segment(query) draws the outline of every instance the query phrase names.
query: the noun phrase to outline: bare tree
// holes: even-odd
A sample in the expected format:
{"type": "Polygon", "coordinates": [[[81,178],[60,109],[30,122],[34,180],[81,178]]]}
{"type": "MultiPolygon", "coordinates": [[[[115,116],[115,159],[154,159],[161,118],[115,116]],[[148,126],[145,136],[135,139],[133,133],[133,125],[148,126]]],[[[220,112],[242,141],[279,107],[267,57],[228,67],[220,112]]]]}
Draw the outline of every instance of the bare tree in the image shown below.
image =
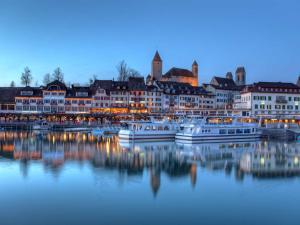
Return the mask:
{"type": "Polygon", "coordinates": [[[116,78],[120,81],[126,81],[128,78],[128,70],[126,62],[123,59],[117,66],[118,74],[118,78],[116,78]]]}
{"type": "Polygon", "coordinates": [[[89,80],[89,84],[92,85],[95,81],[96,79],[97,81],[97,75],[94,74],[89,80]]]}
{"type": "Polygon", "coordinates": [[[11,80],[10,87],[15,87],[15,83],[16,82],[12,81],[11,80]]]}
{"type": "Polygon", "coordinates": [[[21,76],[21,84],[26,85],[24,86],[29,86],[31,84],[33,77],[32,79],[31,71],[27,66],[26,68],[25,66],[24,71],[21,76]]]}
{"type": "Polygon", "coordinates": [[[46,87],[51,81],[51,77],[50,73],[46,73],[48,74],[45,74],[43,79],[43,83],[46,87]]]}
{"type": "Polygon", "coordinates": [[[39,85],[39,84],[38,80],[36,80],[35,85],[37,88],[39,85]]]}
{"type": "Polygon", "coordinates": [[[64,75],[61,70],[60,67],[59,67],[55,69],[53,74],[52,75],[53,80],[58,80],[60,82],[64,82],[64,75]]]}
{"type": "Polygon", "coordinates": [[[129,68],[128,72],[128,76],[131,77],[141,77],[141,75],[137,70],[130,68],[129,68]]]}
{"type": "Polygon", "coordinates": [[[116,78],[120,81],[127,81],[129,77],[141,77],[140,73],[138,71],[127,66],[127,64],[123,59],[117,66],[118,74],[118,78],[116,78]]]}

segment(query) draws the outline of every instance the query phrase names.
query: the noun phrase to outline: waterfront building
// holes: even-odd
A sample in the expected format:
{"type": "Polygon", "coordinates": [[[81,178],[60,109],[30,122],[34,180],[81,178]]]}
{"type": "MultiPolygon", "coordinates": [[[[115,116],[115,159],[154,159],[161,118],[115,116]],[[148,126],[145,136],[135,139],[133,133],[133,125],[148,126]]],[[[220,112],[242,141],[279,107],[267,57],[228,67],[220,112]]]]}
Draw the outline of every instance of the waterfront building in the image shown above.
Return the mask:
{"type": "Polygon", "coordinates": [[[203,84],[204,88],[209,92],[213,93],[215,97],[215,108],[218,109],[232,109],[233,101],[234,103],[234,96],[240,93],[240,91],[242,88],[242,86],[237,86],[233,80],[232,78],[232,74],[228,72],[225,78],[221,77],[214,76],[209,84],[203,84]]]}
{"type": "Polygon", "coordinates": [[[71,88],[67,88],[65,84],[61,82],[57,81],[53,81],[45,87],[29,87],[19,88],[15,96],[15,112],[18,113],[35,114],[39,113],[50,114],[61,114],[65,113],[70,114],[76,114],[89,113],[92,104],[91,91],[88,87],[80,87],[72,86],[71,88]]]}
{"type": "Polygon", "coordinates": [[[300,87],[295,84],[291,83],[275,82],[259,82],[244,87],[241,92],[240,95],[236,95],[235,98],[234,109],[235,109],[241,112],[243,116],[261,116],[272,117],[274,118],[280,116],[292,116],[299,115],[300,91],[300,87]]]}
{"type": "Polygon", "coordinates": [[[182,83],[169,81],[154,81],[153,85],[157,87],[159,91],[163,91],[162,108],[164,112],[177,113],[184,113],[182,114],[191,113],[195,113],[199,114],[200,112],[207,113],[207,110],[213,109],[215,104],[214,99],[215,96],[209,92],[208,92],[201,87],[195,87],[190,84],[186,83],[182,83]]]}
{"type": "Polygon", "coordinates": [[[192,63],[191,70],[174,67],[172,68],[164,74],[163,73],[163,62],[157,50],[152,61],[151,68],[151,73],[147,78],[147,84],[152,84],[153,80],[160,81],[168,81],[182,83],[188,83],[195,87],[198,86],[198,63],[195,61],[192,63]]]}

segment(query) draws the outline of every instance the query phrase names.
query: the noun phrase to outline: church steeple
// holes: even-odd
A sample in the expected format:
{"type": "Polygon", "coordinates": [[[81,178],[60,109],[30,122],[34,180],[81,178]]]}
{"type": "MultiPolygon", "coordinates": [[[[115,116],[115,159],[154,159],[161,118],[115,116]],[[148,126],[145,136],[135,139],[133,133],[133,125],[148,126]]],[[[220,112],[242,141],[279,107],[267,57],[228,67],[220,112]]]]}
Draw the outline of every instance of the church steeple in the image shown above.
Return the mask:
{"type": "Polygon", "coordinates": [[[152,61],[152,68],[151,75],[152,79],[160,80],[162,76],[162,60],[158,52],[157,50],[152,61]]]}

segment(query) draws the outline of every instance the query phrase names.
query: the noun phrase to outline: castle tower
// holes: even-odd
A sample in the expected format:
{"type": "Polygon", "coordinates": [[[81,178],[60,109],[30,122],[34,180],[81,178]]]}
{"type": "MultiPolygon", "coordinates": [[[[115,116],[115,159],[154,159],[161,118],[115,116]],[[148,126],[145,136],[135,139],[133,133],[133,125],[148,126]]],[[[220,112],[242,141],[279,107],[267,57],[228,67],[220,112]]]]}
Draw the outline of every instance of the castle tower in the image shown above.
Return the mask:
{"type": "Polygon", "coordinates": [[[231,72],[227,72],[226,74],[226,78],[229,79],[231,79],[232,81],[233,77],[233,76],[231,72]]]}
{"type": "Polygon", "coordinates": [[[162,76],[162,61],[160,56],[157,50],[155,54],[155,55],[152,61],[152,64],[151,77],[157,80],[160,80],[162,76]]]}
{"type": "Polygon", "coordinates": [[[300,76],[299,74],[298,79],[296,83],[296,85],[300,87],[300,76]]]}
{"type": "Polygon", "coordinates": [[[193,83],[192,81],[192,86],[198,86],[198,63],[195,61],[197,60],[195,60],[192,65],[192,71],[194,78],[193,83]]]}
{"type": "Polygon", "coordinates": [[[236,74],[235,81],[236,85],[245,85],[246,83],[246,72],[244,67],[238,67],[236,71],[236,72],[235,76],[236,74]]]}

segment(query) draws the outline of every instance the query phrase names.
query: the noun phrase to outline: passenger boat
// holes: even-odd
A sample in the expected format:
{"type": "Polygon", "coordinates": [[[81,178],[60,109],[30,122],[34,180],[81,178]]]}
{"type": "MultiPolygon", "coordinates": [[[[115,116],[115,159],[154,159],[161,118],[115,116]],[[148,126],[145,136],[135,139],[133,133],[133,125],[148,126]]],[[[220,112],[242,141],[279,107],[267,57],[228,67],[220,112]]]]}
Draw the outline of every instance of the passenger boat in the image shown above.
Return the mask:
{"type": "Polygon", "coordinates": [[[152,141],[157,141],[174,140],[176,134],[179,130],[179,126],[178,124],[174,122],[170,122],[166,120],[162,120],[164,121],[148,121],[128,122],[126,126],[127,127],[121,128],[118,135],[121,142],[122,141],[133,141],[131,140],[140,141],[145,141],[143,140],[152,141]]]}
{"type": "Polygon", "coordinates": [[[232,123],[211,123],[207,122],[207,118],[202,119],[196,122],[188,123],[184,124],[176,135],[176,141],[184,143],[195,143],[208,142],[237,141],[241,141],[248,140],[257,139],[261,137],[261,132],[258,128],[258,124],[248,123],[244,123],[238,122],[235,118],[232,123]]]}
{"type": "Polygon", "coordinates": [[[51,129],[51,127],[46,121],[42,121],[38,123],[37,123],[32,126],[32,130],[47,130],[51,129]]]}

